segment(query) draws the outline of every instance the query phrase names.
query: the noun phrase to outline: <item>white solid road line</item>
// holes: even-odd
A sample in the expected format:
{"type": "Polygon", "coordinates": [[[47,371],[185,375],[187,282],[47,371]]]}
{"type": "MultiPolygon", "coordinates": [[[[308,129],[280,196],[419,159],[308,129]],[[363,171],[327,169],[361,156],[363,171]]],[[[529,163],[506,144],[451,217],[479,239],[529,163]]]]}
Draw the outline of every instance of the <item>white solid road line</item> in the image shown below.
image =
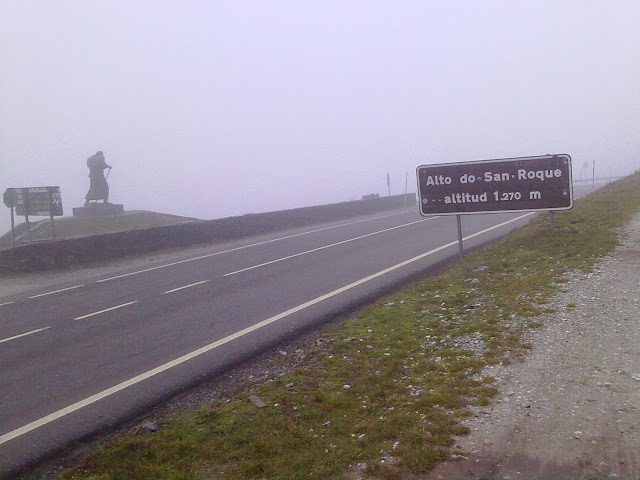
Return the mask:
{"type": "Polygon", "coordinates": [[[7,302],[0,304],[0,307],[8,305],[15,303],[16,302],[11,301],[9,302],[7,302]]]}
{"type": "Polygon", "coordinates": [[[164,294],[167,294],[179,291],[185,289],[202,284],[211,281],[209,280],[205,280],[198,282],[187,285],[177,288],[164,292],[164,294]]]}
{"type": "MultiPolygon", "coordinates": [[[[45,425],[143,381],[188,361],[232,341],[251,333],[295,313],[398,269],[450,247],[457,245],[458,240],[446,244],[347,285],[322,296],[316,298],[230,335],[159,366],[91,396],[0,436],[0,445],[45,425]]],[[[534,213],[528,213],[463,238],[469,239],[519,220],[534,213]]]]}
{"type": "Polygon", "coordinates": [[[427,221],[440,217],[434,216],[428,218],[393,227],[381,230],[367,234],[345,240],[335,243],[316,248],[302,252],[277,259],[267,262],[242,269],[225,274],[224,277],[229,276],[244,272],[265,266],[286,260],[322,250],[344,244],[389,231],[427,221]]]}
{"type": "Polygon", "coordinates": [[[79,285],[62,289],[49,292],[32,296],[31,296],[27,298],[32,299],[50,295],[62,292],[79,288],[83,287],[84,285],[80,284],[82,285],[79,285]]]}
{"type": "Polygon", "coordinates": [[[503,222],[492,227],[487,228],[478,232],[463,237],[463,240],[467,240],[483,234],[493,230],[514,222],[523,218],[539,213],[540,212],[530,212],[519,216],[513,219],[503,222]]]}
{"type": "Polygon", "coordinates": [[[43,331],[51,328],[51,326],[47,326],[47,327],[42,328],[31,331],[11,337],[3,339],[0,340],[0,343],[8,342],[9,341],[23,337],[43,331]]]}
{"type": "Polygon", "coordinates": [[[408,213],[407,210],[395,213],[359,220],[321,228],[296,234],[289,235],[247,245],[196,257],[140,270],[99,280],[95,283],[100,283],[122,278],[139,274],[155,270],[169,267],[185,263],[199,260],[236,251],[263,245],[301,236],[341,227],[388,217],[408,213]]]}
{"type": "Polygon", "coordinates": [[[127,303],[109,308],[82,316],[74,318],[74,320],[80,320],[97,315],[107,312],[122,308],[133,304],[138,303],[138,301],[133,301],[127,303]]]}

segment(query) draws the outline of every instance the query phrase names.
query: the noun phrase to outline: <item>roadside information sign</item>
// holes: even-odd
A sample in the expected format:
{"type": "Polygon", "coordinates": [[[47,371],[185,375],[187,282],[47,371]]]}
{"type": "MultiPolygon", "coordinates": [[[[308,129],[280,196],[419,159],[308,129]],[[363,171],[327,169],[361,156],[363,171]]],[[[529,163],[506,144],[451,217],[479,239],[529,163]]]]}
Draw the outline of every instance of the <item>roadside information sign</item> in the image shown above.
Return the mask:
{"type": "Polygon", "coordinates": [[[16,215],[23,216],[27,215],[32,216],[62,216],[63,212],[60,188],[57,186],[42,187],[8,188],[3,195],[3,199],[6,206],[10,208],[15,208],[16,215]]]}
{"type": "Polygon", "coordinates": [[[418,191],[420,211],[421,215],[451,215],[489,213],[512,211],[562,210],[573,208],[573,197],[570,156],[565,154],[551,155],[418,166],[417,171],[418,191]]]}
{"type": "Polygon", "coordinates": [[[43,187],[7,188],[3,194],[3,201],[6,206],[10,208],[11,212],[12,244],[14,247],[16,242],[14,213],[19,216],[24,216],[30,243],[32,238],[29,216],[50,216],[52,236],[55,240],[56,234],[54,216],[63,216],[63,211],[61,195],[59,186],[46,186],[43,187]]]}

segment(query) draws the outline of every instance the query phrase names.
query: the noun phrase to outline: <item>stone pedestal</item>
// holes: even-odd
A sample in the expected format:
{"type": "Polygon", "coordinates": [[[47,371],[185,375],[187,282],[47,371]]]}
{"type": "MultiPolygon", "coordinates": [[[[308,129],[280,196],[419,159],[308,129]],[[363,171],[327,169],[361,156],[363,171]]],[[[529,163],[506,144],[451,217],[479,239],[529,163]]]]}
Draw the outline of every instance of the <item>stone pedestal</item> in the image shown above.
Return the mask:
{"type": "Polygon", "coordinates": [[[122,204],[115,204],[109,203],[105,204],[99,203],[91,203],[86,206],[73,208],[73,217],[93,217],[117,215],[124,213],[124,208],[122,204]]]}

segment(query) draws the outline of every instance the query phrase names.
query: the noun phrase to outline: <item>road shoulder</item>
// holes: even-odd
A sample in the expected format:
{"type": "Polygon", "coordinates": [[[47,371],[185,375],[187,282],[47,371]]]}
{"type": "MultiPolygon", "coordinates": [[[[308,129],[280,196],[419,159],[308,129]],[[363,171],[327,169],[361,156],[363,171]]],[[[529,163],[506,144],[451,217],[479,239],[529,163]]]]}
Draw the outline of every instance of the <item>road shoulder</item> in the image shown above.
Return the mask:
{"type": "Polygon", "coordinates": [[[480,408],[466,423],[472,434],[458,439],[458,445],[468,454],[454,461],[442,464],[428,475],[418,477],[428,479],[508,479],[607,478],[636,479],[640,473],[640,430],[637,426],[637,416],[640,411],[640,323],[640,214],[624,230],[619,247],[589,274],[573,274],[553,301],[554,312],[543,317],[544,326],[531,333],[532,351],[523,362],[506,367],[492,367],[487,373],[498,379],[500,391],[497,401],[492,406],[480,408]]]}

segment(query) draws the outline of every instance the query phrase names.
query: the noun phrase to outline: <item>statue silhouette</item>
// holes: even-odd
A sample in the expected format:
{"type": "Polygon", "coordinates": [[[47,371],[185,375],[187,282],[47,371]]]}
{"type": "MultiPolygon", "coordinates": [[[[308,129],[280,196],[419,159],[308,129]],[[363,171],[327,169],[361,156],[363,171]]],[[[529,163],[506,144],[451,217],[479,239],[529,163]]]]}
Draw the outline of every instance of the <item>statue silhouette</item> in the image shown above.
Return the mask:
{"type": "Polygon", "coordinates": [[[90,182],[90,187],[85,199],[86,199],[85,206],[87,206],[91,200],[103,200],[104,205],[108,203],[109,191],[109,187],[104,172],[105,169],[111,169],[112,167],[106,164],[103,152],[99,150],[97,153],[87,159],[87,165],[90,170],[89,176],[90,182]]]}

